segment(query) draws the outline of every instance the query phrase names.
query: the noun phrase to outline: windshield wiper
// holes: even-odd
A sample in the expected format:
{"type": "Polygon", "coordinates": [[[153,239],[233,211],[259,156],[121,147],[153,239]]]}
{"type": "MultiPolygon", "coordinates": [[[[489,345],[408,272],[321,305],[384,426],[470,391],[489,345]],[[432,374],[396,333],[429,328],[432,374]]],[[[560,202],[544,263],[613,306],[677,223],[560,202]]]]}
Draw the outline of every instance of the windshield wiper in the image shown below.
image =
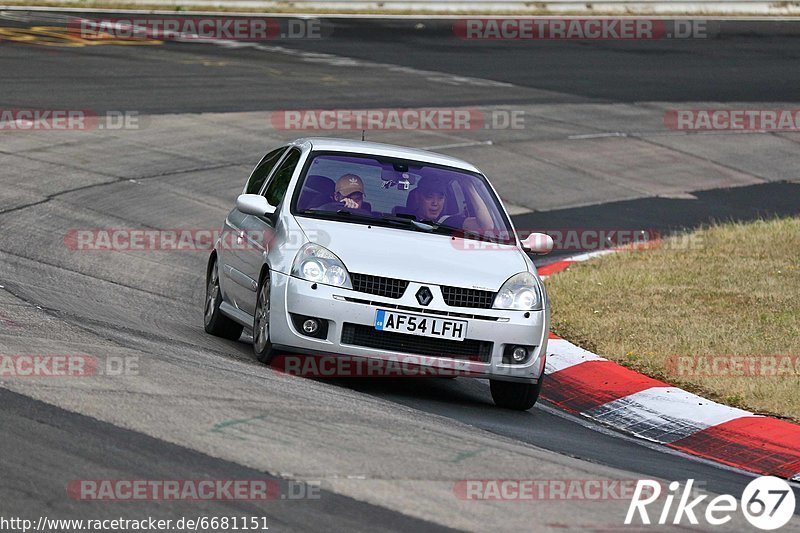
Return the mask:
{"type": "Polygon", "coordinates": [[[336,219],[339,218],[346,219],[349,221],[359,221],[374,222],[379,219],[373,217],[352,212],[345,209],[338,209],[337,211],[321,210],[311,209],[313,210],[305,210],[299,214],[304,215],[315,216],[336,219]]]}
{"type": "Polygon", "coordinates": [[[418,221],[414,215],[409,214],[391,215],[385,214],[381,216],[381,220],[393,221],[394,222],[399,222],[405,225],[424,232],[431,232],[438,226],[434,223],[430,223],[418,221]]]}
{"type": "Polygon", "coordinates": [[[417,228],[423,231],[440,234],[463,236],[464,232],[463,228],[451,226],[445,223],[440,223],[427,219],[418,219],[415,215],[408,213],[399,213],[396,215],[384,215],[384,217],[392,219],[400,219],[412,224],[417,228]]]}

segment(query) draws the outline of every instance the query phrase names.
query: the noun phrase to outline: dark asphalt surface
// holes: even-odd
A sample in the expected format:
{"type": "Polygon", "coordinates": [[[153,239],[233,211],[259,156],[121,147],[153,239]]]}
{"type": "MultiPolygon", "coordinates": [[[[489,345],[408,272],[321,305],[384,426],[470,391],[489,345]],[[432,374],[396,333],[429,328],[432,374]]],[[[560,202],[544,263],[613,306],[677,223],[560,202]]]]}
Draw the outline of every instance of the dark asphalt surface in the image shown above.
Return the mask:
{"type": "MultiPolygon", "coordinates": [[[[346,385],[362,392],[373,394],[422,410],[453,418],[497,434],[519,440],[573,457],[634,472],[643,477],[678,479],[693,478],[705,485],[704,489],[719,493],[739,494],[751,478],[732,470],[724,470],[715,465],[687,459],[682,454],[668,455],[658,447],[644,447],[633,439],[623,438],[614,432],[602,433],[578,423],[576,417],[565,415],[558,416],[547,410],[536,408],[527,412],[500,411],[488,402],[481,388],[460,382],[451,384],[437,380],[418,380],[411,385],[400,379],[388,383],[384,380],[345,380],[346,385]]],[[[795,487],[795,492],[800,496],[800,487],[795,487]]],[[[795,513],[800,515],[800,507],[795,513]]]]}
{"type": "Polygon", "coordinates": [[[103,472],[104,479],[161,480],[213,479],[220,480],[264,480],[278,483],[284,496],[303,492],[299,484],[292,490],[279,478],[118,427],[4,390],[0,388],[0,427],[4,428],[0,446],[0,469],[2,476],[0,515],[7,518],[14,516],[36,521],[41,514],[58,519],[117,519],[141,520],[148,516],[176,522],[181,518],[218,517],[264,517],[257,522],[279,531],[324,531],[332,526],[341,531],[374,531],[375,524],[388,531],[450,531],[445,528],[323,490],[313,499],[277,499],[260,502],[234,501],[177,502],[173,501],[125,502],[90,501],[66,497],[69,481],[85,479],[86,471],[103,472]]]}
{"type": "Polygon", "coordinates": [[[800,57],[800,39],[791,24],[708,21],[707,38],[640,41],[507,41],[462,40],[454,36],[451,21],[425,21],[420,29],[416,21],[365,24],[355,21],[332,22],[332,36],[324,41],[300,40],[290,45],[307,49],[464,75],[481,77],[531,88],[568,93],[574,97],[616,102],[661,101],[797,101],[800,96],[798,89],[799,73],[791,67],[800,57]],[[770,36],[754,36],[749,33],[758,28],[770,36]]]}
{"type": "MultiPolygon", "coordinates": [[[[530,213],[513,217],[515,226],[518,230],[523,228],[537,231],[595,228],[638,228],[652,235],[666,235],[689,230],[717,222],[722,223],[733,221],[741,222],[773,217],[796,216],[800,210],[800,182],[776,182],[743,187],[716,189],[694,192],[695,199],[646,198],[600,204],[591,206],[530,213]]],[[[561,257],[574,254],[575,250],[555,251],[544,258],[536,258],[536,262],[550,262],[561,257]]]]}
{"type": "MultiPolygon", "coordinates": [[[[797,101],[800,96],[800,39],[790,35],[757,36],[724,34],[709,40],[609,43],[465,42],[453,37],[447,24],[428,23],[418,30],[413,23],[335,22],[332,37],[318,41],[273,42],[269,44],[512,83],[520,88],[492,100],[491,91],[476,91],[468,85],[449,86],[440,92],[408,90],[387,91],[378,72],[365,69],[360,79],[336,80],[336,66],[306,62],[258,50],[222,48],[214,45],[171,43],[158,47],[114,47],[60,48],[3,42],[0,46],[0,71],[13,74],[0,77],[0,107],[135,109],[143,113],[191,113],[356,105],[366,107],[499,104],[517,102],[751,101],[797,101]]],[[[77,478],[87,463],[103,469],[109,478],[233,478],[265,477],[262,473],[11,393],[0,389],[0,462],[3,480],[0,486],[0,515],[37,514],[45,504],[62,513],[59,517],[85,516],[90,506],[63,498],[65,480],[77,478]],[[48,459],[31,465],[30,456],[48,459]]],[[[539,408],[526,413],[507,412],[491,407],[486,387],[479,383],[434,380],[389,382],[381,380],[337,384],[429,413],[437,414],[562,454],[648,476],[670,479],[702,479],[708,491],[739,494],[751,477],[589,429],[573,420],[539,408]]],[[[517,227],[547,229],[593,225],[672,229],[694,227],[715,220],[748,220],[756,217],[800,213],[800,183],[776,183],[698,193],[699,202],[656,198],[516,216],[517,227]]],[[[313,530],[367,530],[375,526],[395,530],[436,530],[438,526],[327,492],[320,502],[275,502],[263,507],[246,504],[191,504],[191,512],[219,516],[239,514],[265,515],[280,529],[313,530]]],[[[179,504],[141,503],[131,514],[138,518],[146,511],[164,518],[186,514],[179,504]]],[[[249,358],[249,345],[230,342],[228,349],[249,358]]],[[[21,27],[28,24],[0,21],[0,25],[21,27]]]]}
{"type": "MultiPolygon", "coordinates": [[[[763,23],[758,27],[774,29],[774,35],[758,36],[747,35],[747,25],[721,26],[718,35],[705,39],[609,42],[605,41],[466,41],[454,36],[451,22],[441,21],[408,22],[356,21],[346,20],[322,20],[331,37],[319,39],[275,39],[264,44],[343,56],[511,83],[521,88],[557,92],[533,95],[522,90],[516,95],[506,90],[495,98],[485,94],[476,95],[464,86],[443,86],[440,92],[417,93],[412,85],[398,85],[391,91],[375,91],[381,84],[381,75],[366,69],[360,77],[333,83],[320,77],[323,64],[299,63],[268,52],[249,49],[229,49],[210,44],[168,42],[162,47],[95,46],[87,48],[38,47],[22,43],[3,43],[0,55],[4,72],[14,72],[1,80],[0,105],[7,107],[58,107],[104,109],[135,109],[143,113],[166,113],[267,110],[350,105],[369,107],[412,105],[416,106],[575,102],[701,101],[796,102],[800,97],[800,71],[796,67],[800,54],[800,36],[789,34],[782,25],[763,23]],[[224,62],[224,68],[216,68],[193,57],[198,54],[224,62]]],[[[63,17],[35,23],[64,27],[63,17]]],[[[31,24],[7,20],[2,25],[13,27],[31,24]]]]}

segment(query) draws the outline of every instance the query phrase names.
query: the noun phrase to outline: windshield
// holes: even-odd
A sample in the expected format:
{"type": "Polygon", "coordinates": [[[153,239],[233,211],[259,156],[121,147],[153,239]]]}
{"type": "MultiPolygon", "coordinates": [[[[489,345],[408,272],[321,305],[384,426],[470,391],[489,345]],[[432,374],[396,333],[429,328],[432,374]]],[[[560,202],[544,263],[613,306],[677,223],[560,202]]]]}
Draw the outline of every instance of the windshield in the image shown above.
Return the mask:
{"type": "Polygon", "coordinates": [[[294,213],[298,215],[341,220],[349,223],[384,225],[415,231],[434,231],[442,233],[465,233],[503,242],[514,242],[510,227],[496,197],[481,175],[462,170],[413,161],[375,156],[323,153],[311,155],[295,195],[294,213]]]}

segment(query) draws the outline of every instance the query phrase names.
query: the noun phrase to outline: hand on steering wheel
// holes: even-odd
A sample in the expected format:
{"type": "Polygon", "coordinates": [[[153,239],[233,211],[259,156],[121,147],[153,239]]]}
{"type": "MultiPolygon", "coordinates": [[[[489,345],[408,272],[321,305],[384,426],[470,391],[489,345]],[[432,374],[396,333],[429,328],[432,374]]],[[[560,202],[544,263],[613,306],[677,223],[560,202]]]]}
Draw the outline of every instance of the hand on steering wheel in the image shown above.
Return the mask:
{"type": "Polygon", "coordinates": [[[358,209],[359,207],[358,203],[354,200],[348,197],[346,197],[341,200],[341,203],[343,203],[345,207],[353,209],[358,209]]]}

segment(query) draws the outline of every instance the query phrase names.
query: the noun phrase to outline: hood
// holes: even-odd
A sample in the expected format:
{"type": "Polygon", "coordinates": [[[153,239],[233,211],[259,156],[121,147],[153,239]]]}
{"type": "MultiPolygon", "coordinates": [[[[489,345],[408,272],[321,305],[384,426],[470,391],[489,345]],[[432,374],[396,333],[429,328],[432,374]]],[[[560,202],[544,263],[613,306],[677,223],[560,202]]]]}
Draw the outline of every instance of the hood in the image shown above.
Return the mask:
{"type": "Polygon", "coordinates": [[[295,217],[298,223],[307,235],[310,241],[326,247],[342,260],[349,272],[374,275],[438,285],[445,285],[496,291],[510,276],[528,269],[522,250],[513,245],[485,244],[444,235],[432,234],[410,230],[300,217],[295,217]]]}

